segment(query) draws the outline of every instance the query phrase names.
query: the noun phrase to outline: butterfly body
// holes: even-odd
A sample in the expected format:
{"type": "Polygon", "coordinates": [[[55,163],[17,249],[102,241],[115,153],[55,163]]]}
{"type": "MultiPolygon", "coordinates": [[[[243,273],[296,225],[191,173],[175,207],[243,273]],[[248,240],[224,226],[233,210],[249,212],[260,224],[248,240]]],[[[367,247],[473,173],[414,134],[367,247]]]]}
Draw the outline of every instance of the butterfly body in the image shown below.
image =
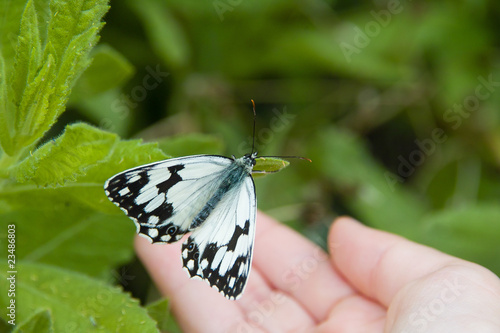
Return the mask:
{"type": "Polygon", "coordinates": [[[224,173],[225,175],[219,186],[196,217],[194,218],[189,230],[191,230],[197,227],[202,223],[203,223],[215,207],[221,200],[224,196],[229,194],[232,189],[242,183],[244,178],[250,176],[252,169],[255,164],[255,156],[250,155],[246,155],[243,157],[236,160],[233,156],[234,163],[230,164],[224,173]]]}
{"type": "Polygon", "coordinates": [[[182,256],[183,266],[192,278],[201,278],[220,291],[226,298],[237,299],[243,291],[250,271],[255,231],[256,203],[255,189],[251,173],[255,164],[256,152],[237,159],[214,155],[197,155],[170,159],[127,170],[112,177],[106,182],[104,187],[107,196],[134,221],[137,227],[137,232],[154,243],[172,243],[178,241],[187,233],[192,233],[182,246],[182,256]]]}

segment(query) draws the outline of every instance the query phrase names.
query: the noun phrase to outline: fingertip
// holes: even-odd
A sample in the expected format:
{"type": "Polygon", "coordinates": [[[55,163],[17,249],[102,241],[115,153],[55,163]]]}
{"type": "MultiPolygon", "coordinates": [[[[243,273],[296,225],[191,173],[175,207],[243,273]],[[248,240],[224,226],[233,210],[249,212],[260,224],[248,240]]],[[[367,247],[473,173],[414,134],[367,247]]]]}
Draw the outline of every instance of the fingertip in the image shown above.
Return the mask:
{"type": "Polygon", "coordinates": [[[354,224],[360,226],[364,225],[363,224],[351,216],[343,215],[338,217],[333,221],[334,226],[336,224],[354,224]]]}
{"type": "Polygon", "coordinates": [[[334,219],[332,227],[334,227],[340,225],[343,227],[343,226],[348,225],[358,226],[362,226],[363,224],[357,220],[349,216],[345,215],[341,216],[340,216],[334,219]]]}
{"type": "Polygon", "coordinates": [[[360,228],[358,227],[363,227],[363,224],[357,220],[351,217],[347,216],[340,216],[335,219],[331,225],[328,237],[329,243],[329,247],[330,253],[342,243],[347,238],[347,235],[351,234],[354,230],[360,228]]]}

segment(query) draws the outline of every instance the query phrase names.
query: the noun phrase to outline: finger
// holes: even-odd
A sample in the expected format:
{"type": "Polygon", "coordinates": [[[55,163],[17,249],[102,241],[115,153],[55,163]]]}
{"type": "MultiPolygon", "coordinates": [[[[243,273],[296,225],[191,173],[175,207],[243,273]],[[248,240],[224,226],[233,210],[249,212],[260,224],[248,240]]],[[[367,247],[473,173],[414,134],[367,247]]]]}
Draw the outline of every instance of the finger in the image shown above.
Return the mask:
{"type": "Polygon", "coordinates": [[[181,242],[170,244],[151,244],[147,239],[137,236],[135,242],[136,252],[163,296],[169,297],[173,312],[183,330],[187,332],[222,332],[227,331],[237,323],[241,322],[244,318],[243,314],[235,302],[226,299],[204,281],[189,278],[187,273],[182,269],[181,252],[181,242]]]}
{"type": "Polygon", "coordinates": [[[348,280],[360,291],[371,298],[377,300],[387,307],[396,293],[404,286],[412,281],[448,265],[463,261],[428,247],[415,243],[396,235],[366,227],[351,218],[342,217],[335,221],[330,231],[329,238],[329,245],[331,250],[333,263],[344,276],[348,280]]]}
{"type": "Polygon", "coordinates": [[[353,292],[352,288],[334,270],[327,255],[320,248],[291,229],[280,224],[264,214],[258,213],[256,235],[254,265],[267,281],[275,288],[291,295],[310,315],[317,322],[325,319],[334,303],[353,292]]]}

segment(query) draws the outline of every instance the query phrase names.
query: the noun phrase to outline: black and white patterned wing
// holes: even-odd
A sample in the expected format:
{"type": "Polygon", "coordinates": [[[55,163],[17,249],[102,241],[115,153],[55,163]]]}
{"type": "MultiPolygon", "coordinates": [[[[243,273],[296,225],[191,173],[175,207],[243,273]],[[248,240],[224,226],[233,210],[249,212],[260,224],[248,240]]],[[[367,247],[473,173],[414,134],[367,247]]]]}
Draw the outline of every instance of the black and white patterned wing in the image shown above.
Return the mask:
{"type": "Polygon", "coordinates": [[[104,186],[106,195],[136,223],[138,233],[147,237],[153,242],[162,242],[171,243],[178,240],[189,231],[189,227],[193,219],[220,185],[221,174],[234,161],[227,157],[212,155],[195,155],[191,156],[170,159],[141,166],[127,170],[108,179],[104,186]]]}
{"type": "Polygon", "coordinates": [[[198,277],[206,281],[229,299],[237,299],[244,291],[251,266],[253,246],[255,234],[256,214],[256,198],[255,189],[252,177],[248,175],[241,184],[227,193],[201,226],[193,231],[189,238],[183,243],[182,252],[183,265],[191,277],[198,277]]]}

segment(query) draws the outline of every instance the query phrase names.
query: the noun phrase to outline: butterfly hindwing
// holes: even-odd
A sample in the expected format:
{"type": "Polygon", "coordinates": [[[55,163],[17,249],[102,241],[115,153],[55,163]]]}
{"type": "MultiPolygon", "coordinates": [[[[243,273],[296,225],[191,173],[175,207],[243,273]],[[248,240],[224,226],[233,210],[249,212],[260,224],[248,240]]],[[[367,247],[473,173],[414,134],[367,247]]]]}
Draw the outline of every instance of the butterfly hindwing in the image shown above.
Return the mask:
{"type": "Polygon", "coordinates": [[[255,230],[256,206],[256,200],[254,184],[251,176],[247,175],[242,182],[228,193],[211,213],[202,226],[194,230],[182,247],[183,266],[187,269],[191,277],[199,277],[207,282],[228,298],[236,300],[243,291],[250,271],[255,230]]]}
{"type": "Polygon", "coordinates": [[[162,242],[171,243],[177,241],[186,233],[190,231],[190,226],[193,219],[220,184],[221,175],[234,160],[222,156],[208,155],[195,155],[191,156],[170,159],[145,165],[125,171],[114,176],[105,183],[105,194],[135,222],[139,233],[150,238],[152,242],[162,242]]]}

